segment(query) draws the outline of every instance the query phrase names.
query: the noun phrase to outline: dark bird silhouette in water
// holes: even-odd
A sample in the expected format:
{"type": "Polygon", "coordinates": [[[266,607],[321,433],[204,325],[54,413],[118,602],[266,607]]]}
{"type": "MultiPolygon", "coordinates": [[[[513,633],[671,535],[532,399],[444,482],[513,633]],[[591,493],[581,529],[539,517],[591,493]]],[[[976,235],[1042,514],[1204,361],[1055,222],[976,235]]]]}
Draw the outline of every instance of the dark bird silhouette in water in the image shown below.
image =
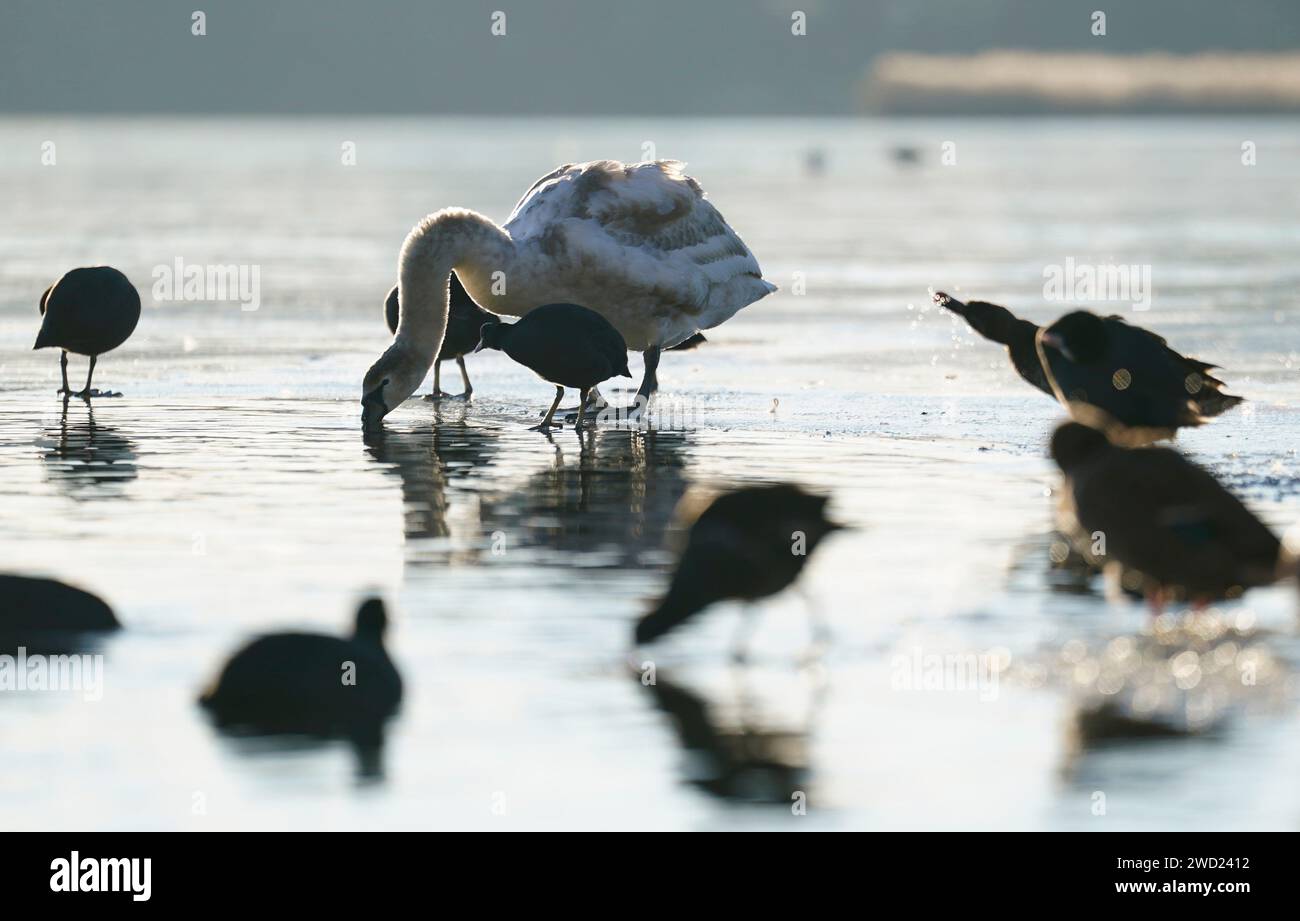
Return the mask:
{"type": "Polygon", "coordinates": [[[1081,551],[1105,565],[1123,566],[1125,583],[1139,588],[1157,614],[1167,597],[1190,600],[1198,606],[1218,599],[1237,597],[1250,587],[1267,584],[1291,572],[1291,564],[1277,536],[1209,473],[1170,448],[1129,448],[1113,445],[1101,431],[1070,421],[1054,431],[1050,451],[1066,478],[1062,506],[1063,530],[1070,534],[1081,551]]]}
{"type": "Polygon", "coordinates": [[[650,693],[657,708],[671,719],[681,746],[689,756],[685,773],[687,782],[706,793],[727,800],[789,807],[795,794],[806,790],[810,776],[809,733],[807,728],[783,729],[767,726],[760,720],[750,719],[742,700],[740,725],[723,721],[705,699],[697,693],[658,674],[653,682],[647,682],[637,673],[637,681],[650,693]]]}
{"type": "Polygon", "coordinates": [[[10,650],[23,645],[30,651],[55,651],[76,645],[84,635],[115,631],[121,626],[109,605],[93,594],[51,579],[0,574],[0,648],[10,650]]]}
{"type": "Polygon", "coordinates": [[[580,397],[576,426],[580,429],[591,389],[614,376],[630,377],[625,340],[613,325],[600,314],[579,305],[556,303],[535,308],[513,324],[485,325],[481,331],[481,340],[475,351],[485,348],[499,349],[556,387],[555,401],[536,431],[548,432],[566,387],[579,389],[580,397]]]}
{"type": "MultiPolygon", "coordinates": [[[[827,497],[809,494],[793,483],[743,488],[720,496],[698,512],[700,501],[690,493],[679,506],[679,518],[683,524],[689,522],[689,532],[669,588],[662,600],[636,624],[635,640],[638,645],[652,642],[716,602],[729,599],[753,601],[778,593],[794,582],[812,553],[826,536],[843,527],[824,516],[827,497]]],[[[735,658],[743,658],[743,646],[738,644],[735,658]]],[[[822,638],[820,625],[814,626],[818,641],[822,638]]]]}
{"type": "MultiPolygon", "coordinates": [[[[469,399],[473,391],[463,356],[471,353],[480,340],[483,326],[502,323],[500,317],[478,306],[468,294],[456,275],[452,272],[449,286],[450,304],[447,324],[441,348],[435,361],[433,390],[425,399],[438,400],[453,396],[442,391],[440,385],[440,365],[442,361],[454,359],[458,365],[463,379],[464,391],[456,399],[469,399]]],[[[385,303],[385,319],[390,332],[396,334],[400,316],[399,286],[394,286],[388,294],[385,303]]]]}
{"type": "Polygon", "coordinates": [[[1026,381],[1061,402],[1080,421],[1105,430],[1118,442],[1138,444],[1173,436],[1179,427],[1200,425],[1243,401],[1241,397],[1222,393],[1223,382],[1210,373],[1216,366],[1184,356],[1170,348],[1162,337],[1115,316],[1104,318],[1083,310],[1067,314],[1045,329],[1018,318],[999,305],[979,301],[963,303],[942,292],[934,295],[935,302],[961,317],[981,336],[1007,346],[1014,368],[1026,381]]]}
{"type": "Polygon", "coordinates": [[[83,398],[114,396],[121,395],[92,389],[91,384],[98,357],[122,345],[134,331],[140,318],[141,304],[138,292],[122,272],[108,266],[71,269],[42,295],[40,306],[43,322],[33,349],[56,347],[61,349],[62,386],[59,392],[83,398]],[[85,389],[74,393],[70,390],[67,374],[68,352],[89,356],[90,361],[85,389]]]}
{"type": "Polygon", "coordinates": [[[341,637],[295,632],[270,634],[252,640],[228,660],[211,686],[199,699],[219,727],[266,733],[285,733],[324,737],[347,737],[359,742],[379,744],[383,723],[399,708],[403,683],[382,642],[388,619],[382,601],[370,598],[359,607],[353,636],[341,637]]]}

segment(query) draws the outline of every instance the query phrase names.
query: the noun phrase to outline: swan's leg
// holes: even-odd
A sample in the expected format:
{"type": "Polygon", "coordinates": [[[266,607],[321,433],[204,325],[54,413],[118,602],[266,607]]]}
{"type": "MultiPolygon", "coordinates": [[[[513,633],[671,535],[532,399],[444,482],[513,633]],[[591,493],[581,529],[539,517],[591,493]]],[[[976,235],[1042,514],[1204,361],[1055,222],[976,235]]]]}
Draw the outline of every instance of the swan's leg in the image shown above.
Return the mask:
{"type": "Polygon", "coordinates": [[[644,366],[644,372],[642,381],[638,389],[635,402],[619,414],[630,421],[640,419],[642,415],[648,409],[649,401],[658,390],[657,369],[662,351],[657,345],[643,352],[644,366]]]}
{"type": "Polygon", "coordinates": [[[434,383],[432,392],[425,396],[425,400],[436,401],[451,396],[440,389],[440,374],[441,360],[435,360],[434,369],[434,383]]]}
{"type": "Polygon", "coordinates": [[[529,430],[544,432],[549,432],[554,415],[563,397],[564,388],[557,385],[556,390],[556,397],[549,411],[540,425],[532,427],[529,430]]]}
{"type": "Polygon", "coordinates": [[[62,387],[57,393],[71,395],[67,372],[68,362],[68,354],[66,350],[62,350],[60,359],[62,379],[62,387]]]}

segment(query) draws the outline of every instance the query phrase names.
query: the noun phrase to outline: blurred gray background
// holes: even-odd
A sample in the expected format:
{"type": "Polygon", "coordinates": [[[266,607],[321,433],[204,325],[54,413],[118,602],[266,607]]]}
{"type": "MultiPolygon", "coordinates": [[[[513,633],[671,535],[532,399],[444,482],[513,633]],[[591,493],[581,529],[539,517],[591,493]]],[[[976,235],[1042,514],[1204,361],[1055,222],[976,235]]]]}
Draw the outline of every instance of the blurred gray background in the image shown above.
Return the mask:
{"type": "Polygon", "coordinates": [[[1001,48],[1120,53],[1289,50],[1300,35],[1300,4],[1293,0],[1147,0],[1112,5],[1100,0],[701,0],[526,0],[377,0],[196,0],[192,6],[161,0],[5,0],[0,15],[0,111],[35,113],[364,113],[387,114],[849,114],[864,108],[860,86],[875,57],[887,51],[962,53],[1001,48]],[[789,29],[792,8],[807,12],[807,36],[795,39],[789,29]],[[1107,36],[1092,36],[1089,17],[1098,7],[1107,11],[1107,36]],[[197,6],[207,14],[207,36],[191,36],[191,11],[197,6]],[[507,12],[507,36],[490,35],[490,15],[495,9],[507,12]]]}

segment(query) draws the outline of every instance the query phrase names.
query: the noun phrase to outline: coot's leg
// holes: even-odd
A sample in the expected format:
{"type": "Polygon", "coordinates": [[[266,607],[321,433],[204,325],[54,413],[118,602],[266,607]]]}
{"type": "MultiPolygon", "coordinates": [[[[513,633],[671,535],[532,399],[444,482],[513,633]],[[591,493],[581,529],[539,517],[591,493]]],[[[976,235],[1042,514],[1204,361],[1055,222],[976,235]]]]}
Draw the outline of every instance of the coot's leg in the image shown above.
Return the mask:
{"type": "Polygon", "coordinates": [[[66,350],[62,350],[60,359],[62,379],[62,388],[57,392],[60,394],[71,394],[67,373],[68,361],[68,354],[66,350]]]}
{"type": "Polygon", "coordinates": [[[440,389],[440,372],[441,360],[435,360],[434,367],[434,383],[432,392],[425,396],[424,400],[435,401],[451,396],[440,389]]]}
{"type": "MultiPolygon", "coordinates": [[[[606,408],[609,405],[600,392],[598,387],[593,387],[590,389],[591,397],[588,401],[587,408],[592,414],[606,408]]],[[[573,423],[577,420],[578,406],[567,408],[561,408],[558,412],[564,415],[564,421],[567,423],[573,423]]]]}
{"type": "Polygon", "coordinates": [[[530,430],[544,432],[549,432],[554,415],[563,397],[564,388],[557,385],[555,399],[549,411],[539,426],[530,427],[530,430]]]}
{"type": "Polygon", "coordinates": [[[585,410],[590,392],[590,388],[584,388],[580,390],[580,399],[575,426],[575,430],[581,435],[581,431],[583,424],[585,410]]]}
{"type": "Polygon", "coordinates": [[[93,397],[105,397],[120,396],[120,394],[109,392],[102,392],[91,388],[93,376],[97,361],[97,356],[92,355],[90,358],[88,374],[85,388],[81,391],[72,395],[87,400],[93,397]]]}
{"type": "MultiPolygon", "coordinates": [[[[643,352],[645,370],[642,381],[633,404],[627,407],[617,408],[606,406],[599,410],[601,418],[613,421],[637,421],[648,406],[650,400],[658,388],[657,371],[661,350],[657,345],[643,352]]],[[[567,422],[573,419],[566,417],[567,422]]]]}
{"type": "Polygon", "coordinates": [[[467,371],[466,365],[463,356],[457,356],[456,361],[458,365],[463,379],[464,392],[456,398],[467,400],[471,398],[473,390],[467,371]]]}
{"type": "Polygon", "coordinates": [[[749,662],[749,641],[753,631],[754,623],[754,615],[750,605],[746,604],[741,613],[741,618],[733,642],[731,657],[732,661],[737,664],[743,664],[749,662]]]}
{"type": "Polygon", "coordinates": [[[800,584],[797,589],[807,610],[810,627],[810,644],[798,659],[805,665],[817,663],[831,644],[831,631],[822,611],[806,586],[800,584]]]}

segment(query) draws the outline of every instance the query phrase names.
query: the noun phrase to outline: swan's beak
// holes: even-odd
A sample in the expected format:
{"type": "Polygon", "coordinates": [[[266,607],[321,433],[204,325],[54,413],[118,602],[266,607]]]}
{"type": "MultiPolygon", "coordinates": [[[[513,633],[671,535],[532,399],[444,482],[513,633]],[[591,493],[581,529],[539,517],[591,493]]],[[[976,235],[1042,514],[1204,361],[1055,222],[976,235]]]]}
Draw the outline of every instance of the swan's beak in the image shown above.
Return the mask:
{"type": "Polygon", "coordinates": [[[363,409],[362,418],[363,429],[367,431],[376,431],[382,429],[382,421],[388,412],[388,408],[382,399],[382,385],[363,397],[362,402],[363,409]]]}

